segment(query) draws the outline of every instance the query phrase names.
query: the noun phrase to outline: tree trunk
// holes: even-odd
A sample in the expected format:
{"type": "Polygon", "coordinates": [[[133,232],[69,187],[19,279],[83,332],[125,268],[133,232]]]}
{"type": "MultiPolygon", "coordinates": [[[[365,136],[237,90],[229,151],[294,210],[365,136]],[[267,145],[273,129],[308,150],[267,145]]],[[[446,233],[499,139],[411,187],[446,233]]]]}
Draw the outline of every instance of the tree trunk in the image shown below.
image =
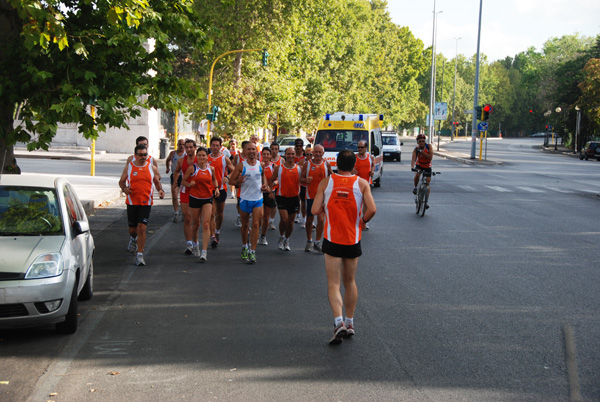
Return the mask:
{"type": "MultiPolygon", "coordinates": [[[[21,28],[20,22],[16,10],[11,6],[7,0],[0,0],[0,67],[6,71],[12,71],[6,67],[19,64],[19,59],[14,57],[14,49],[10,46],[18,40],[21,28]]],[[[15,107],[14,103],[10,101],[8,95],[4,94],[0,99],[0,174],[20,174],[20,169],[17,164],[14,154],[14,145],[7,145],[9,136],[14,131],[13,126],[14,122],[13,117],[15,107]]]]}

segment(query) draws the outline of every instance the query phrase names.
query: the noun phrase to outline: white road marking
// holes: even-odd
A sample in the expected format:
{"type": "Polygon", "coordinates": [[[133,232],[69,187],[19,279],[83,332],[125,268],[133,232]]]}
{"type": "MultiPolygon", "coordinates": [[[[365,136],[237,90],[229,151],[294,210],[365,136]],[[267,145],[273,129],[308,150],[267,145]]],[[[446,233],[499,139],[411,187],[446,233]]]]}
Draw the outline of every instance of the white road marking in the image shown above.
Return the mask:
{"type": "Polygon", "coordinates": [[[523,187],[517,186],[515,187],[525,191],[533,193],[545,193],[545,191],[529,187],[523,187]]]}
{"type": "Polygon", "coordinates": [[[499,192],[511,192],[513,191],[499,186],[484,186],[499,192]]]}
{"type": "Polygon", "coordinates": [[[562,189],[554,187],[547,187],[547,186],[544,188],[561,193],[568,194],[573,194],[573,191],[567,190],[562,189]]]}

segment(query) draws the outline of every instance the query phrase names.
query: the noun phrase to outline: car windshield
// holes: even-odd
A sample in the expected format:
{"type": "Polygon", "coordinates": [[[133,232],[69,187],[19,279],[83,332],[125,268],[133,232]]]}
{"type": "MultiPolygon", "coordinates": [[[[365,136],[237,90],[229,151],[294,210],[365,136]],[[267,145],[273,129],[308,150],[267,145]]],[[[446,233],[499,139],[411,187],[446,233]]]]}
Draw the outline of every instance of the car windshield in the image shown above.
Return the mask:
{"type": "Polygon", "coordinates": [[[326,151],[340,151],[345,149],[349,149],[353,151],[358,151],[357,145],[359,141],[364,140],[366,141],[368,132],[364,130],[322,130],[317,132],[315,140],[315,145],[321,144],[326,151]]]}
{"type": "Polygon", "coordinates": [[[398,144],[396,136],[383,136],[383,145],[396,145],[398,144]]]}
{"type": "Polygon", "coordinates": [[[291,138],[287,138],[283,139],[280,143],[280,146],[294,146],[295,144],[296,137],[289,137],[291,138]]]}
{"type": "Polygon", "coordinates": [[[0,186],[0,236],[27,236],[50,235],[58,235],[63,234],[62,221],[60,217],[60,212],[55,191],[51,189],[15,186],[0,186]]]}

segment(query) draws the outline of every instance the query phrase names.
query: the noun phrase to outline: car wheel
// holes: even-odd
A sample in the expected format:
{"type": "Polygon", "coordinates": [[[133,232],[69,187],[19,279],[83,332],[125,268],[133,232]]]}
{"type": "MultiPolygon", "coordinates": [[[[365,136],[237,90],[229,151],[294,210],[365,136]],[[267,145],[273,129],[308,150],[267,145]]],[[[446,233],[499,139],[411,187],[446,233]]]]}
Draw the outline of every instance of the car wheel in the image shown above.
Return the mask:
{"type": "Polygon", "coordinates": [[[61,334],[73,334],[77,331],[78,323],[78,309],[77,288],[77,284],[76,282],[73,289],[67,314],[65,317],[65,321],[56,324],[56,331],[61,334]]]}
{"type": "Polygon", "coordinates": [[[85,301],[90,300],[93,296],[93,259],[90,264],[90,266],[88,276],[84,285],[79,295],[78,300],[81,301],[85,301]]]}
{"type": "Polygon", "coordinates": [[[398,162],[401,162],[401,153],[399,153],[398,156],[398,162]]]}
{"type": "MultiPolygon", "coordinates": [[[[379,178],[375,180],[373,184],[375,186],[373,187],[379,188],[381,185],[381,176],[379,178]]],[[[382,170],[381,174],[384,172],[382,170]]]]}

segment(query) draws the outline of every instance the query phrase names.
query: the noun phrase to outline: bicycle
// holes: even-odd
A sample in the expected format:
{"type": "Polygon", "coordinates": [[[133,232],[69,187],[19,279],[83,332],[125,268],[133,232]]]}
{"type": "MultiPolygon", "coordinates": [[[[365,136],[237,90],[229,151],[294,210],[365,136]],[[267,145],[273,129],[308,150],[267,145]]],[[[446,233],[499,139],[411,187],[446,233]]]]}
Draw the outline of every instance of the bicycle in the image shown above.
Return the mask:
{"type": "MultiPolygon", "coordinates": [[[[418,188],[415,201],[416,205],[416,214],[420,214],[422,218],[425,214],[425,210],[429,208],[428,202],[429,194],[429,186],[426,179],[429,175],[421,169],[413,168],[411,169],[413,172],[417,172],[421,174],[421,182],[418,188]]],[[[431,177],[442,173],[440,172],[431,172],[431,177]]]]}

